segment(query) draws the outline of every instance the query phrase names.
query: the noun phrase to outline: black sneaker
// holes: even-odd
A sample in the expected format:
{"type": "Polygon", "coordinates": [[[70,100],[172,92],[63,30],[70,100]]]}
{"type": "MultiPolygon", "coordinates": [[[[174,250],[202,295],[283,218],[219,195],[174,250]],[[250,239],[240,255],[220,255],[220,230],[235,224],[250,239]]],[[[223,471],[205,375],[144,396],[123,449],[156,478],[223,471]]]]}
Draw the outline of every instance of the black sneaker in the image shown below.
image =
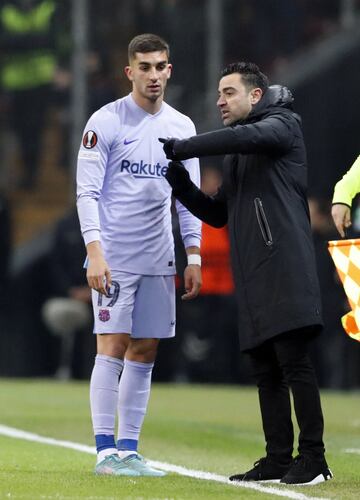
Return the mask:
{"type": "Polygon", "coordinates": [[[254,463],[254,467],[250,470],[245,473],[241,474],[237,474],[230,476],[229,481],[256,481],[271,482],[275,482],[279,483],[281,478],[287,473],[292,465],[292,462],[286,465],[281,465],[272,461],[265,457],[254,463]]]}
{"type": "Polygon", "coordinates": [[[280,482],[285,484],[300,485],[314,485],[332,479],[333,475],[328,466],[325,459],[318,461],[305,456],[299,455],[294,460],[292,466],[286,475],[282,478],[280,482]]]}

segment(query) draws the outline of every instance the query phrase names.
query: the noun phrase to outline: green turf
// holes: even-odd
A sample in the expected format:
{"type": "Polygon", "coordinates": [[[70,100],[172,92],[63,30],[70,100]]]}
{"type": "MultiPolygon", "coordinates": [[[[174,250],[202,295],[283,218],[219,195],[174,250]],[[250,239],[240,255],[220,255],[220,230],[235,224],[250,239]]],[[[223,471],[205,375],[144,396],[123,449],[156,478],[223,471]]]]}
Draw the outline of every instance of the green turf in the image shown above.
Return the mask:
{"type": "MultiPolygon", "coordinates": [[[[141,451],[147,458],[224,475],[244,470],[263,454],[264,446],[256,394],[253,388],[200,386],[154,385],[149,410],[145,422],[141,442],[141,451]]],[[[68,499],[85,498],[92,499],[119,498],[132,500],[155,499],[235,499],[276,498],[280,497],[209,481],[188,478],[172,473],[164,478],[121,478],[95,477],[92,472],[95,457],[78,451],[6,437],[0,435],[0,498],[22,499],[68,499]]],[[[62,383],[45,380],[0,380],[0,424],[55,438],[93,445],[88,398],[88,383],[62,383]]],[[[303,493],[309,497],[335,498],[343,500],[360,498],[360,455],[343,453],[345,448],[360,448],[360,394],[324,392],[322,396],[326,427],[327,459],[335,475],[335,479],[319,486],[286,488],[303,493]]]]}

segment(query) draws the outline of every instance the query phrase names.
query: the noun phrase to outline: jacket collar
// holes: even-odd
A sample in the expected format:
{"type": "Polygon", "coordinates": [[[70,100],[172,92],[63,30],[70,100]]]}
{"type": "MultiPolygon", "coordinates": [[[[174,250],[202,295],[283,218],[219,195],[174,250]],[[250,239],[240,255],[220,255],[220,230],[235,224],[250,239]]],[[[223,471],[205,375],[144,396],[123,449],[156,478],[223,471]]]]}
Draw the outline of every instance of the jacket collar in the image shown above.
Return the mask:
{"type": "Polygon", "coordinates": [[[291,91],[287,87],[279,85],[273,85],[268,87],[268,88],[258,103],[254,106],[252,110],[246,119],[238,122],[233,125],[239,124],[243,124],[255,122],[276,108],[291,110],[293,109],[292,104],[294,100],[291,91]]]}

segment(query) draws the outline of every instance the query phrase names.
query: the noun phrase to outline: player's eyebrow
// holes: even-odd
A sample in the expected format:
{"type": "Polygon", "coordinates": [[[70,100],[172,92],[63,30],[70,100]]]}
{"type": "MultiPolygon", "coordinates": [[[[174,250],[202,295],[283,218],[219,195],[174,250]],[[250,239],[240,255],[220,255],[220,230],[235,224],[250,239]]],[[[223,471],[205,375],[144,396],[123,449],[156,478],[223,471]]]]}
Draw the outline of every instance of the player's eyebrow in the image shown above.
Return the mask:
{"type": "Polygon", "coordinates": [[[153,63],[153,64],[147,61],[139,61],[139,67],[140,65],[145,66],[153,66],[164,65],[168,64],[167,60],[161,60],[163,61],[159,61],[155,63],[153,63]]]}

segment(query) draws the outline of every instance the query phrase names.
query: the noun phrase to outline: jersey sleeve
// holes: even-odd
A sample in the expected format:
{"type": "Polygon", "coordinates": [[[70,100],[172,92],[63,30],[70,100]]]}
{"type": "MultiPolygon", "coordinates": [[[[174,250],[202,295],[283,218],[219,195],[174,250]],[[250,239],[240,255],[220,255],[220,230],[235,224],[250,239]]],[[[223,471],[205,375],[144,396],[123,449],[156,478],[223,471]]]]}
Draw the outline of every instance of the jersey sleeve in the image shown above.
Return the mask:
{"type": "Polygon", "coordinates": [[[352,166],[338,183],[335,185],[332,203],[334,204],[338,203],[345,204],[351,207],[353,198],[360,192],[360,155],[358,157],[352,166]]]}
{"type": "MultiPolygon", "coordinates": [[[[177,200],[175,204],[179,219],[180,231],[185,248],[192,246],[200,247],[201,241],[201,227],[202,225],[201,221],[197,218],[177,200]]],[[[198,158],[193,158],[183,162],[184,166],[188,171],[191,179],[196,186],[200,188],[200,167],[198,158]]],[[[196,130],[194,125],[191,121],[191,125],[187,128],[190,135],[196,135],[196,130]]]]}
{"type": "Polygon", "coordinates": [[[78,155],[76,180],[77,186],[77,206],[81,229],[82,234],[86,245],[92,241],[100,240],[100,227],[98,207],[98,201],[101,195],[109,155],[113,138],[112,130],[114,130],[113,122],[115,118],[112,114],[104,110],[99,110],[90,118],[85,128],[78,155]]]}

